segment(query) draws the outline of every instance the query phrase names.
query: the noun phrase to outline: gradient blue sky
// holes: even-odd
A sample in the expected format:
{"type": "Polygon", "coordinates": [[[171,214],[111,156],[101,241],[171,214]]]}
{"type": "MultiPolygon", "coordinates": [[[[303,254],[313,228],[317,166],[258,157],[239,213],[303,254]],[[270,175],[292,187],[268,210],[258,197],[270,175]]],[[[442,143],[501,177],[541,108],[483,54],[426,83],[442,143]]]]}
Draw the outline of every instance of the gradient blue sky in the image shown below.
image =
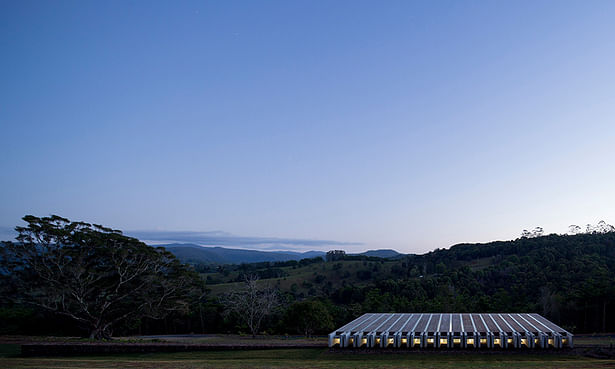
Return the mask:
{"type": "Polygon", "coordinates": [[[422,252],[460,242],[477,242],[518,237],[522,229],[541,225],[548,232],[566,232],[567,225],[615,221],[615,1],[174,1],[1,1],[0,6],[0,227],[15,227],[24,214],[57,214],[73,219],[100,223],[125,230],[158,231],[223,231],[239,236],[323,240],[354,243],[346,249],[393,248],[403,252],[422,252]]]}

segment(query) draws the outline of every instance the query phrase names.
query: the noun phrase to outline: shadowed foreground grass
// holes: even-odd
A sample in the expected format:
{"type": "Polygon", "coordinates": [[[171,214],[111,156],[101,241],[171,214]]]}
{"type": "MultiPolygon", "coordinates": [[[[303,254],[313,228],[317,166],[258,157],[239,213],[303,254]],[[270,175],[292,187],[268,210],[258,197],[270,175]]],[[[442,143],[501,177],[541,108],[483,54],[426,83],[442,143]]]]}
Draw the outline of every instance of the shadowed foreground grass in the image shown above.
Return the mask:
{"type": "Polygon", "coordinates": [[[316,348],[312,349],[278,349],[274,350],[195,352],[127,355],[80,357],[38,358],[23,358],[6,355],[0,358],[0,368],[153,368],[271,368],[282,367],[305,368],[395,368],[399,367],[448,368],[475,368],[479,367],[502,368],[597,368],[615,367],[615,360],[603,360],[557,354],[556,355],[524,354],[446,354],[442,355],[432,354],[374,354],[329,352],[328,349],[316,348]]]}

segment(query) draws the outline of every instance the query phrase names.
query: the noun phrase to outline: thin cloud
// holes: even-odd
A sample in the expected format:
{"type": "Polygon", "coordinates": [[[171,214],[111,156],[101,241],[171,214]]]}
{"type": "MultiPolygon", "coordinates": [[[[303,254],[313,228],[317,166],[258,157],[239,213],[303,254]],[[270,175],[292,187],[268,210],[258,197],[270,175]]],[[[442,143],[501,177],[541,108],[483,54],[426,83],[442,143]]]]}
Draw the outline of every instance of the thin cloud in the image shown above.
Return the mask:
{"type": "Polygon", "coordinates": [[[330,240],[306,239],[266,237],[257,237],[237,236],[218,231],[208,232],[180,231],[129,231],[124,234],[152,243],[168,243],[172,242],[187,243],[192,243],[205,246],[250,247],[266,250],[276,250],[281,248],[302,250],[307,247],[316,248],[350,246],[359,246],[363,243],[353,242],[346,242],[330,240]]]}
{"type": "MultiPolygon", "coordinates": [[[[125,231],[126,235],[137,238],[149,244],[182,243],[189,243],[204,246],[218,246],[251,249],[256,249],[264,251],[278,251],[282,250],[303,252],[312,249],[323,250],[327,250],[331,248],[351,248],[365,244],[358,242],[347,242],[331,240],[264,237],[237,236],[226,232],[220,231],[208,231],[204,232],[190,231],[125,231]]],[[[0,226],[0,241],[7,241],[14,240],[17,234],[13,228],[9,227],[0,226]]]]}

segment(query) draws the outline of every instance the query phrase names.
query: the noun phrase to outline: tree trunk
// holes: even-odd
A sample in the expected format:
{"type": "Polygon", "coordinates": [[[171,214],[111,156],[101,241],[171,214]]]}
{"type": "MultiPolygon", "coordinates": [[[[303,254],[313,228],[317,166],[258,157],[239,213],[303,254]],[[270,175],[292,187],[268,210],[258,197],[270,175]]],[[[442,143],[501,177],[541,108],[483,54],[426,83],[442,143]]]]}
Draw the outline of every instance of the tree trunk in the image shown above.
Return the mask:
{"type": "Polygon", "coordinates": [[[90,335],[89,338],[92,339],[98,340],[107,339],[111,339],[111,333],[108,325],[103,327],[97,326],[99,327],[95,327],[90,331],[90,335]]]}
{"type": "Polygon", "coordinates": [[[201,332],[202,334],[205,333],[204,330],[204,322],[202,310],[202,305],[203,304],[199,303],[199,314],[200,320],[201,332]]]}
{"type": "Polygon", "coordinates": [[[603,301],[603,307],[602,332],[606,332],[606,307],[607,303],[606,299],[604,300],[603,301]]]}
{"type": "Polygon", "coordinates": [[[91,330],[89,338],[92,339],[100,340],[101,338],[101,329],[99,328],[95,328],[91,330]]]}

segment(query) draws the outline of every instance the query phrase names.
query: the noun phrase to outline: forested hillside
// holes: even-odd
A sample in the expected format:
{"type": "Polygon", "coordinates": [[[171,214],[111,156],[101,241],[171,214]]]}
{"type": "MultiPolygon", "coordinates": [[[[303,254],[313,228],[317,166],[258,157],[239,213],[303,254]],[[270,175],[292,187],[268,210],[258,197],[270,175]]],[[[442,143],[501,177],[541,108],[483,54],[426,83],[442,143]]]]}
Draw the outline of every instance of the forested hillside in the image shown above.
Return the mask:
{"type": "Polygon", "coordinates": [[[483,244],[462,244],[421,255],[412,255],[396,260],[369,258],[316,263],[307,265],[259,264],[220,267],[218,272],[204,273],[214,297],[235,286],[223,282],[237,282],[244,273],[258,273],[267,282],[279,287],[290,301],[312,298],[316,298],[328,305],[337,325],[364,312],[537,312],[575,332],[615,331],[615,236],[614,232],[604,234],[554,235],[483,244]]]}
{"type": "MultiPolygon", "coordinates": [[[[406,255],[388,259],[364,255],[342,255],[340,260],[326,261],[320,257],[286,261],[220,265],[195,264],[191,266],[203,278],[205,289],[200,297],[189,300],[189,310],[168,314],[162,321],[145,317],[118,325],[115,334],[242,332],[250,331],[233,303],[228,297],[246,287],[246,276],[250,276],[263,295],[276,297],[257,332],[297,334],[325,333],[366,312],[538,312],[574,333],[615,332],[615,232],[571,235],[552,235],[483,244],[460,244],[447,249],[439,249],[423,255],[406,255]]],[[[11,304],[5,298],[0,307],[0,325],[2,333],[55,334],[77,334],[80,329],[63,319],[49,319],[50,315],[30,305],[11,304]]]]}

